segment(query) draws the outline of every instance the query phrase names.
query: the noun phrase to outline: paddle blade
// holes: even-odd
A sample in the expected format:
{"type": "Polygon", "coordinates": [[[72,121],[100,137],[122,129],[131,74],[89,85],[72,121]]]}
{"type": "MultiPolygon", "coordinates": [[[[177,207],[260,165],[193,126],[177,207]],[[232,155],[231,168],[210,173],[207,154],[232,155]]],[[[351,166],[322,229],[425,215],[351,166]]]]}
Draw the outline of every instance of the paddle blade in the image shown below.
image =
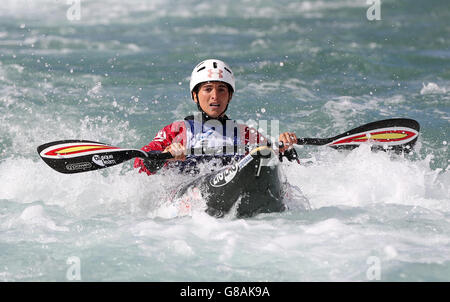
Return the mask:
{"type": "Polygon", "coordinates": [[[47,143],[38,147],[37,151],[44,162],[58,172],[68,174],[90,171],[106,168],[122,163],[136,157],[140,157],[147,158],[148,156],[144,151],[135,149],[123,149],[96,142],[83,140],[64,140],[47,143]]]}
{"type": "Polygon", "coordinates": [[[338,149],[352,149],[364,144],[368,144],[372,146],[372,149],[387,150],[393,150],[397,152],[410,152],[412,149],[418,138],[420,127],[419,123],[415,120],[398,118],[379,121],[367,124],[357,128],[353,129],[331,139],[326,145],[338,149]]]}
{"type": "Polygon", "coordinates": [[[370,144],[372,149],[393,150],[397,152],[410,152],[417,140],[419,134],[420,126],[418,122],[412,119],[398,118],[390,119],[373,122],[356,128],[331,138],[299,138],[296,144],[303,145],[326,145],[338,149],[353,149],[363,144],[370,144]]]}

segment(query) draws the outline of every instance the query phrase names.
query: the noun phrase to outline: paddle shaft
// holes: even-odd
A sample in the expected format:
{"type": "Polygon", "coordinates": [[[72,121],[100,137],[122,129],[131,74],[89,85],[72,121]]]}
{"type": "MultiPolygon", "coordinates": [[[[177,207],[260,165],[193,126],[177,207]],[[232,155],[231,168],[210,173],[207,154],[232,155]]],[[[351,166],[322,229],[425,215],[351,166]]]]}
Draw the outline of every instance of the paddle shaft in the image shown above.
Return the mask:
{"type": "MultiPolygon", "coordinates": [[[[153,151],[147,152],[136,149],[123,149],[96,142],[83,140],[64,140],[44,144],[38,147],[37,150],[42,159],[52,168],[62,173],[76,173],[96,170],[113,166],[135,158],[140,158],[151,161],[164,161],[174,157],[168,152],[153,151]]],[[[420,126],[417,121],[409,119],[390,119],[370,123],[348,131],[332,138],[301,138],[296,141],[297,145],[326,145],[338,149],[352,149],[362,144],[371,144],[373,149],[393,150],[397,152],[409,152],[417,140],[420,126]]],[[[221,148],[192,148],[187,150],[187,155],[203,155],[244,154],[250,151],[251,146],[230,146],[221,148]]],[[[284,148],[283,142],[273,143],[273,148],[284,148]]]]}

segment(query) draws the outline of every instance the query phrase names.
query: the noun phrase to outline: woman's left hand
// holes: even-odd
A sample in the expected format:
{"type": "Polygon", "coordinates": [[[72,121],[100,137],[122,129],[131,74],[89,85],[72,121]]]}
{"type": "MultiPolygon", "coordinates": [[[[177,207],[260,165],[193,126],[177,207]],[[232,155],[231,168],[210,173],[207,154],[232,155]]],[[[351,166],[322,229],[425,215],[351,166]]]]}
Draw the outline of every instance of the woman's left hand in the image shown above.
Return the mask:
{"type": "Polygon", "coordinates": [[[278,150],[282,153],[283,153],[294,146],[292,145],[297,143],[297,137],[295,133],[291,132],[285,132],[279,135],[279,142],[283,142],[283,147],[278,150]]]}

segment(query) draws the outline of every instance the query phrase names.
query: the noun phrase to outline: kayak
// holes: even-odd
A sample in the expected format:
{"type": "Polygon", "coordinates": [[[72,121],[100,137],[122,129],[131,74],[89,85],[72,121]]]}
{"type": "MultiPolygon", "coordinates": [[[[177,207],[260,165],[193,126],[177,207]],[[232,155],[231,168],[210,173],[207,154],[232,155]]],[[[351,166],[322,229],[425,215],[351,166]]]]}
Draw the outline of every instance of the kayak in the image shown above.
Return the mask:
{"type": "Polygon", "coordinates": [[[278,158],[273,150],[265,145],[254,149],[237,163],[199,177],[192,181],[182,184],[175,194],[173,199],[178,205],[179,212],[185,212],[190,210],[193,204],[197,203],[202,200],[206,205],[205,211],[210,215],[216,217],[222,217],[231,212],[238,218],[244,218],[253,216],[262,213],[283,212],[286,208],[283,202],[283,186],[280,179],[279,171],[278,158]]]}
{"type": "MultiPolygon", "coordinates": [[[[216,217],[222,217],[231,212],[237,217],[250,217],[260,213],[282,212],[287,209],[311,209],[308,200],[304,195],[299,187],[280,180],[279,165],[278,159],[273,150],[266,146],[261,146],[253,150],[237,163],[179,185],[179,189],[173,191],[174,198],[170,198],[164,205],[158,208],[157,212],[163,212],[162,216],[173,217],[188,214],[193,207],[204,206],[207,213],[216,217]]],[[[151,161],[164,161],[174,157],[168,152],[152,151],[146,152],[141,149],[121,148],[93,141],[72,139],[46,143],[37,147],[38,154],[47,165],[60,173],[69,174],[92,171],[111,167],[135,158],[140,158],[151,161]]],[[[361,145],[370,145],[372,150],[392,151],[402,154],[411,152],[419,136],[420,125],[416,120],[401,118],[393,118],[369,123],[350,130],[336,136],[328,138],[301,138],[297,139],[296,145],[306,145],[327,146],[341,150],[351,150],[361,145]]]]}

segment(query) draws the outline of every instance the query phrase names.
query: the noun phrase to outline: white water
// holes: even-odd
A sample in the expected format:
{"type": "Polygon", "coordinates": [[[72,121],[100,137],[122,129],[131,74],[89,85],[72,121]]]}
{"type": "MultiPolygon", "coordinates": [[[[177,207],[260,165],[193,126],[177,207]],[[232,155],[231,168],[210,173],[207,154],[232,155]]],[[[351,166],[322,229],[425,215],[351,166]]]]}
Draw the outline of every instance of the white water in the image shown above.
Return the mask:
{"type": "Polygon", "coordinates": [[[0,164],[0,175],[2,208],[0,229],[4,254],[0,266],[2,280],[65,280],[69,266],[65,261],[72,256],[79,257],[82,270],[82,280],[227,281],[276,281],[367,280],[372,257],[379,260],[383,280],[416,280],[445,279],[450,252],[449,198],[449,171],[434,171],[429,168],[429,159],[414,161],[382,152],[373,154],[367,147],[347,153],[324,149],[312,153],[303,165],[284,163],[283,167],[292,184],[300,186],[313,208],[309,211],[290,210],[284,213],[259,215],[251,219],[237,219],[230,217],[215,219],[200,211],[193,211],[190,216],[168,219],[154,217],[155,210],[161,205],[162,187],[171,175],[159,175],[148,178],[124,167],[115,167],[108,170],[75,175],[65,175],[54,172],[42,162],[19,158],[7,159],[0,164]],[[433,267],[441,267],[438,275],[431,274],[433,267]]]}
{"type": "Polygon", "coordinates": [[[448,281],[450,274],[450,184],[448,143],[450,87],[448,73],[448,5],[443,1],[405,3],[391,0],[383,0],[381,21],[368,21],[366,1],[333,0],[311,1],[237,1],[161,0],[148,2],[112,0],[81,1],[81,21],[69,21],[66,14],[70,5],[60,0],[4,0],[0,9],[0,281],[67,281],[73,259],[80,259],[81,281],[370,281],[448,281]],[[133,171],[129,163],[101,171],[76,175],[63,175],[52,170],[39,159],[35,147],[46,142],[63,139],[89,139],[123,147],[139,148],[148,143],[160,128],[191,113],[195,108],[189,97],[188,82],[192,67],[201,60],[212,56],[222,58],[230,64],[237,77],[237,90],[229,109],[230,117],[243,120],[280,120],[280,130],[294,130],[300,137],[329,137],[366,123],[390,117],[409,117],[419,121],[422,126],[414,154],[405,158],[384,153],[374,153],[365,148],[343,153],[325,148],[299,147],[302,165],[284,162],[284,169],[291,183],[301,188],[311,207],[308,212],[292,203],[290,211],[240,220],[230,215],[222,219],[215,219],[197,210],[190,215],[168,219],[173,213],[163,206],[164,193],[178,178],[171,174],[148,177],[133,171]]]}

